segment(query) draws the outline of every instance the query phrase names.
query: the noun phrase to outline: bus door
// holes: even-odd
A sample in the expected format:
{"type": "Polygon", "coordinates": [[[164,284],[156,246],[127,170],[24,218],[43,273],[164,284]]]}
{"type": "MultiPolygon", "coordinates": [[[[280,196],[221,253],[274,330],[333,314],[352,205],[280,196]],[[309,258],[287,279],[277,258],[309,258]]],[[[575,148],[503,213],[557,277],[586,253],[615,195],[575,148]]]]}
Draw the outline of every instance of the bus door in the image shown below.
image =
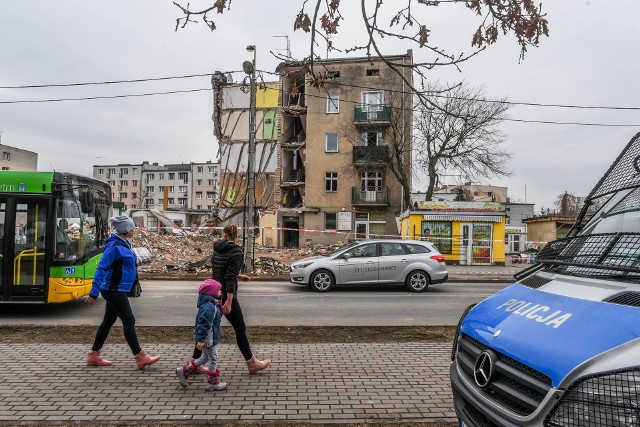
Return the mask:
{"type": "Polygon", "coordinates": [[[9,198],[0,199],[0,216],[2,217],[4,236],[2,244],[3,249],[0,270],[0,277],[3,301],[28,301],[39,300],[46,301],[48,276],[46,268],[46,247],[45,243],[49,240],[47,235],[49,231],[47,225],[48,203],[45,199],[9,198]]]}

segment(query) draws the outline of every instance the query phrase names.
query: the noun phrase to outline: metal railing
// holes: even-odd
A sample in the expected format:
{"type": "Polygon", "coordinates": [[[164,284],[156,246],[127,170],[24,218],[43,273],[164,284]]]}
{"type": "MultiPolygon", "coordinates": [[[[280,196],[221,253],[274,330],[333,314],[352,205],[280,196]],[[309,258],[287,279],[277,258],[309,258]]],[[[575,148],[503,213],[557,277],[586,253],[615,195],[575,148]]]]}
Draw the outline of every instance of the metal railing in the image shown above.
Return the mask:
{"type": "Polygon", "coordinates": [[[358,105],[354,107],[354,122],[357,123],[382,122],[391,122],[391,107],[383,104],[365,104],[363,105],[358,105]]]}
{"type": "Polygon", "coordinates": [[[367,190],[363,191],[358,187],[352,187],[352,205],[390,205],[389,188],[385,187],[380,190],[367,190]]]}
{"type": "Polygon", "coordinates": [[[384,145],[378,146],[353,146],[352,156],[353,162],[355,164],[378,164],[387,163],[389,158],[389,150],[388,146],[384,145]]]}

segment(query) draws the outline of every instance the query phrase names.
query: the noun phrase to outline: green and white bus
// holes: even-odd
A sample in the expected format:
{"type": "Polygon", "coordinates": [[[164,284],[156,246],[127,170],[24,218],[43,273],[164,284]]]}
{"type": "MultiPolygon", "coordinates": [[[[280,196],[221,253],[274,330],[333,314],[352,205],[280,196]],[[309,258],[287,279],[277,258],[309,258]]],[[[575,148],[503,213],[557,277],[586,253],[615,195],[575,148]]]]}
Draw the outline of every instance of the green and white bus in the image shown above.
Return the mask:
{"type": "Polygon", "coordinates": [[[0,171],[0,303],[57,303],[69,301],[88,295],[96,268],[102,254],[109,230],[109,220],[111,208],[111,190],[108,183],[76,174],[60,172],[0,171]]]}

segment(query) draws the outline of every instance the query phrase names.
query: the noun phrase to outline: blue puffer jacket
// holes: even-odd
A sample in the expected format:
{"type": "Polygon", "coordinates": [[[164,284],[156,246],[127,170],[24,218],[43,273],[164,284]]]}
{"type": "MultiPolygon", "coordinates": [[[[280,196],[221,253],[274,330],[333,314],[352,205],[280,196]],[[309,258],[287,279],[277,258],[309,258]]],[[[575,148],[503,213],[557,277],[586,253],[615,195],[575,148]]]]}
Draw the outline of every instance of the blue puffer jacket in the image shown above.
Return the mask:
{"type": "Polygon", "coordinates": [[[216,345],[220,342],[221,329],[220,327],[222,315],[222,311],[219,305],[220,300],[212,296],[208,295],[199,294],[197,303],[198,311],[196,316],[195,329],[195,343],[202,342],[207,346],[216,345]]]}
{"type": "Polygon", "coordinates": [[[130,292],[137,275],[137,259],[136,255],[131,249],[131,244],[127,241],[122,239],[113,233],[107,240],[105,248],[94,277],[91,291],[89,295],[94,299],[98,297],[100,291],[109,290],[115,290],[123,292],[130,292]]]}

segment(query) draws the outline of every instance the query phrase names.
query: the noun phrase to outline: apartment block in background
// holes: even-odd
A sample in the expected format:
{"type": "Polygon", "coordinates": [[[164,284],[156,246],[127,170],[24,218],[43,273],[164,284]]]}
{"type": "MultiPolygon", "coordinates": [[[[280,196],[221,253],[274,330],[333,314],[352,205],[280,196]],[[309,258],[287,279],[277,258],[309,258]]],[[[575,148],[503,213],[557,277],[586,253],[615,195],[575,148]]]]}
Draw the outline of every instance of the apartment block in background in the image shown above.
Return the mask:
{"type": "Polygon", "coordinates": [[[0,151],[2,155],[0,158],[0,166],[1,170],[32,171],[36,171],[37,169],[38,154],[34,152],[2,144],[0,144],[0,151]]]}
{"type": "Polygon", "coordinates": [[[280,98],[278,114],[280,133],[276,181],[276,195],[279,203],[275,224],[279,232],[274,237],[276,247],[303,247],[307,242],[328,244],[354,239],[396,237],[399,233],[396,217],[407,207],[403,205],[403,191],[410,192],[410,188],[404,189],[391,172],[390,157],[395,148],[400,150],[402,160],[398,163],[411,183],[412,111],[412,96],[408,84],[412,84],[412,54],[409,50],[405,55],[387,56],[386,61],[398,64],[400,75],[379,58],[328,59],[314,63],[314,71],[325,76],[324,87],[316,88],[311,85],[304,64],[284,63],[277,68],[280,74],[280,98]]]}
{"type": "Polygon", "coordinates": [[[108,182],[111,186],[113,200],[124,204],[124,210],[131,209],[184,210],[186,209],[212,212],[217,198],[217,187],[219,164],[209,161],[202,163],[174,164],[162,165],[146,162],[139,164],[93,165],[93,177],[108,182]]]}

